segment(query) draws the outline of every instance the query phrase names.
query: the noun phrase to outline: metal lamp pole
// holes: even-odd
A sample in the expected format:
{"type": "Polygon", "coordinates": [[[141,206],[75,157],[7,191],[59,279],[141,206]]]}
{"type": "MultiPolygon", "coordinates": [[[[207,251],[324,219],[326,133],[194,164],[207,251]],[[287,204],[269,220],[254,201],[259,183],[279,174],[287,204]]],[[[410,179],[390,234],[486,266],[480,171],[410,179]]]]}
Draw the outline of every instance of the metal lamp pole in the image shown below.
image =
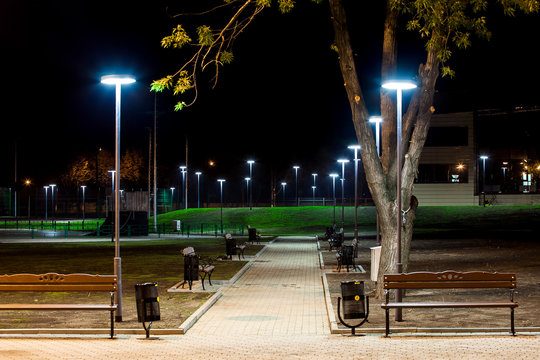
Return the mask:
{"type": "Polygon", "coordinates": [[[83,228],[84,230],[85,213],[85,190],[87,186],[85,185],[83,185],[81,186],[82,190],[82,197],[83,201],[82,212],[82,216],[83,228]]]}
{"type": "MultiPolygon", "coordinates": [[[[377,153],[380,158],[380,125],[382,121],[382,117],[378,116],[371,116],[369,119],[370,122],[375,123],[376,129],[376,141],[377,153]]],[[[378,247],[380,244],[380,226],[379,215],[377,209],[376,210],[376,243],[378,247]]]]}
{"type": "MultiPolygon", "coordinates": [[[[251,181],[251,182],[251,186],[248,186],[249,198],[249,205],[251,211],[252,209],[252,201],[253,185],[253,181],[251,181]]],[[[252,168],[255,161],[253,160],[248,160],[247,162],[249,165],[249,176],[250,180],[254,179],[253,178],[252,173],[252,168]]]]}
{"type": "Polygon", "coordinates": [[[335,225],[335,218],[336,202],[335,185],[335,180],[339,175],[335,173],[333,173],[328,176],[332,177],[333,185],[333,225],[335,225]]]}
{"type": "Polygon", "coordinates": [[[118,288],[115,294],[116,298],[117,308],[115,319],[120,322],[122,321],[122,286],[121,269],[120,246],[120,161],[120,125],[121,103],[121,86],[124,84],[129,84],[135,82],[135,80],[132,76],[126,75],[109,75],[101,77],[101,82],[105,84],[115,85],[116,94],[115,115],[116,130],[115,131],[115,172],[117,179],[114,190],[115,196],[115,246],[114,269],[114,273],[118,278],[118,288]]]}
{"type": "Polygon", "coordinates": [[[200,207],[200,175],[203,173],[199,172],[194,173],[197,175],[197,205],[199,209],[200,207]]]}
{"type": "Polygon", "coordinates": [[[48,198],[48,192],[49,186],[43,186],[43,187],[45,190],[45,221],[47,221],[47,213],[48,203],[47,205],[48,201],[47,202],[48,198]]]}
{"type": "Polygon", "coordinates": [[[485,155],[481,155],[480,158],[483,162],[483,166],[482,185],[482,194],[483,200],[482,198],[484,208],[485,206],[485,163],[488,158],[489,157],[485,155]]]}
{"type": "Polygon", "coordinates": [[[56,186],[55,184],[50,184],[49,186],[51,189],[52,213],[52,217],[53,221],[55,217],[55,211],[54,194],[54,190],[56,186]]]}
{"type": "Polygon", "coordinates": [[[299,206],[298,191],[298,169],[301,167],[297,166],[293,166],[293,168],[295,171],[295,190],[296,204],[297,208],[299,206]]]}
{"type": "Polygon", "coordinates": [[[355,181],[355,206],[355,213],[354,234],[354,239],[357,240],[358,238],[357,212],[358,204],[358,171],[358,160],[359,162],[358,154],[358,150],[360,150],[360,145],[352,145],[347,147],[350,149],[353,149],[354,151],[355,177],[354,175],[355,181]]]}
{"type": "Polygon", "coordinates": [[[221,233],[223,233],[223,182],[227,181],[223,179],[218,179],[217,181],[219,182],[220,186],[220,205],[221,203],[220,210],[220,219],[221,233]]]}
{"type": "MultiPolygon", "coordinates": [[[[382,84],[382,87],[386,89],[396,90],[397,94],[397,140],[396,144],[397,170],[396,202],[397,240],[397,258],[396,269],[397,273],[401,273],[403,271],[402,267],[401,250],[401,231],[403,223],[402,215],[401,192],[401,173],[402,141],[402,91],[408,89],[413,89],[417,87],[416,84],[410,81],[389,81],[382,84]]],[[[402,321],[402,313],[401,309],[396,309],[395,318],[396,321],[402,321]]],[[[400,302],[403,294],[399,288],[396,292],[396,302],[400,302]]]]}
{"type": "MultiPolygon", "coordinates": [[[[246,177],[244,180],[246,181],[246,202],[249,203],[249,182],[251,179],[250,177],[246,177]]],[[[249,207],[249,204],[248,205],[249,207]]]]}
{"type": "Polygon", "coordinates": [[[341,159],[337,161],[342,164],[342,169],[341,187],[342,195],[342,227],[344,230],[344,191],[345,171],[345,164],[349,162],[349,160],[345,159],[341,159]]]}
{"type": "Polygon", "coordinates": [[[286,182],[282,182],[281,184],[282,186],[283,196],[283,200],[285,206],[285,194],[286,184],[287,186],[286,182]]]}

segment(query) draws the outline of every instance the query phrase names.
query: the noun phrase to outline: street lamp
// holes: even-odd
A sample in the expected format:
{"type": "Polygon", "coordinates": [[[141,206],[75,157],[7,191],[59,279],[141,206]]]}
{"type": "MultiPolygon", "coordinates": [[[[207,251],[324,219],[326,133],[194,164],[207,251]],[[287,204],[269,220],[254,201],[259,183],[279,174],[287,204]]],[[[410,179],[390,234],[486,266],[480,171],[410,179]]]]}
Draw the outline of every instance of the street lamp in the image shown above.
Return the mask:
{"type": "Polygon", "coordinates": [[[335,185],[335,180],[339,175],[336,173],[332,173],[328,175],[331,177],[332,177],[333,187],[333,224],[335,227],[335,214],[336,204],[335,185]]]}
{"type": "Polygon", "coordinates": [[[48,206],[47,202],[48,196],[48,192],[49,186],[43,186],[43,187],[45,191],[45,221],[47,221],[47,210],[48,206]]]}
{"type": "Polygon", "coordinates": [[[117,308],[115,319],[120,322],[122,321],[122,285],[121,268],[120,245],[120,194],[119,190],[120,186],[120,126],[121,104],[121,86],[125,84],[130,84],[135,82],[135,78],[129,75],[108,75],[101,77],[101,83],[109,85],[115,85],[115,139],[115,171],[118,179],[116,182],[114,191],[115,203],[115,219],[114,224],[115,230],[115,246],[114,269],[114,273],[117,277],[118,283],[118,288],[115,294],[116,298],[117,308]]]}
{"type": "Polygon", "coordinates": [[[199,192],[200,186],[200,175],[203,173],[199,172],[196,172],[195,175],[197,175],[197,205],[199,209],[200,207],[200,190],[199,192]]]}
{"type": "Polygon", "coordinates": [[[486,155],[481,155],[480,158],[483,162],[483,167],[482,186],[483,204],[484,208],[485,206],[485,167],[486,167],[485,163],[488,158],[488,156],[486,155]]]}
{"type": "Polygon", "coordinates": [[[217,181],[219,182],[220,186],[220,205],[221,203],[220,210],[220,219],[221,233],[223,233],[223,182],[227,181],[224,179],[218,179],[217,181]]]}
{"type": "Polygon", "coordinates": [[[355,185],[355,206],[355,212],[354,233],[354,239],[357,240],[358,238],[357,214],[358,200],[358,192],[357,188],[358,178],[358,163],[359,159],[358,156],[358,152],[362,146],[358,145],[352,145],[347,147],[350,149],[354,150],[354,154],[355,174],[354,179],[355,185]]]}
{"type": "Polygon", "coordinates": [[[283,195],[283,200],[285,206],[285,191],[287,183],[285,182],[283,182],[281,183],[282,187],[283,195]]]}
{"type": "Polygon", "coordinates": [[[312,186],[313,196],[313,206],[315,206],[315,196],[316,186],[312,186]]]}
{"type": "MultiPolygon", "coordinates": [[[[382,117],[380,116],[372,116],[368,119],[371,123],[375,123],[376,131],[376,143],[378,158],[380,155],[380,125],[382,122],[382,117]]],[[[379,217],[377,209],[376,210],[376,243],[378,247],[380,244],[380,226],[379,217]]]]}
{"type": "Polygon", "coordinates": [[[112,186],[111,191],[111,205],[110,203],[111,213],[113,210],[112,198],[115,192],[115,175],[116,171],[114,170],[108,170],[108,171],[111,175],[112,186]]]}
{"type": "Polygon", "coordinates": [[[173,209],[173,205],[174,193],[175,187],[170,187],[171,193],[171,202],[170,200],[171,212],[173,209]]]}
{"type": "Polygon", "coordinates": [[[299,206],[298,191],[298,170],[300,167],[296,165],[292,167],[295,171],[295,191],[296,203],[297,207],[299,206]]]}
{"type": "MultiPolygon", "coordinates": [[[[397,209],[396,213],[397,229],[397,258],[396,269],[397,273],[402,273],[401,244],[402,215],[401,192],[401,172],[402,128],[402,91],[416,88],[417,86],[414,82],[405,80],[391,80],[382,84],[382,87],[389,90],[396,90],[397,96],[397,130],[396,128],[397,138],[396,146],[397,154],[396,153],[397,161],[397,174],[396,205],[397,209]]],[[[395,318],[396,321],[402,321],[402,313],[401,309],[396,309],[395,318]]],[[[396,292],[396,302],[400,302],[403,294],[399,288],[396,292]]]]}
{"type": "Polygon", "coordinates": [[[246,202],[250,203],[249,202],[249,181],[252,179],[249,177],[245,177],[244,179],[246,182],[246,202]]]}
{"type": "Polygon", "coordinates": [[[54,189],[56,186],[56,184],[50,184],[49,186],[51,189],[52,208],[52,217],[54,220],[55,216],[55,211],[54,194],[54,189]]]}
{"type": "MultiPolygon", "coordinates": [[[[249,177],[252,181],[253,178],[252,173],[252,168],[255,161],[253,160],[248,160],[247,162],[249,165],[249,177]]],[[[251,182],[251,186],[248,190],[249,194],[249,205],[251,211],[252,209],[252,195],[253,181],[251,182]]]]}
{"type": "MultiPolygon", "coordinates": [[[[181,172],[182,176],[182,188],[180,189],[185,189],[185,179],[187,171],[187,170],[186,166],[180,166],[179,168],[181,172]]],[[[183,204],[185,209],[187,209],[187,207],[185,203],[185,194],[183,190],[182,193],[182,204],[183,204]]]]}
{"type": "Polygon", "coordinates": [[[312,176],[313,176],[313,180],[314,180],[312,189],[313,189],[313,201],[313,206],[315,206],[315,188],[314,190],[313,187],[317,188],[316,187],[316,181],[317,173],[313,173],[312,176]]]}
{"type": "Polygon", "coordinates": [[[341,189],[342,201],[342,226],[341,226],[344,230],[344,191],[345,171],[345,164],[349,162],[349,160],[347,159],[340,159],[336,161],[339,163],[341,163],[342,167],[341,189]]]}
{"type": "Polygon", "coordinates": [[[86,185],[82,185],[81,187],[82,191],[83,206],[82,207],[82,216],[83,228],[84,230],[85,213],[85,190],[87,186],[86,185]]]}

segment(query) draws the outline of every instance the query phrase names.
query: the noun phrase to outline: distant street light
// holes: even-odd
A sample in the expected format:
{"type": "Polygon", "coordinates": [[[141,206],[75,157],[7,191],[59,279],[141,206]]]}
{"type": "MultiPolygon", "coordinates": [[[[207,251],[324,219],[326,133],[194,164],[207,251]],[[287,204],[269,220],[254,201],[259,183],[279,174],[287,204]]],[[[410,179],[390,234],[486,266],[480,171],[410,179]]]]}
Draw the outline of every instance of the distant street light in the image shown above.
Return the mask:
{"type": "Polygon", "coordinates": [[[87,186],[86,185],[82,185],[81,187],[82,191],[83,206],[82,207],[82,216],[83,228],[84,230],[85,213],[85,190],[87,186]]]}
{"type": "MultiPolygon", "coordinates": [[[[180,189],[185,189],[185,179],[187,171],[187,170],[186,166],[180,166],[179,168],[181,172],[182,176],[182,188],[180,189]]],[[[182,191],[182,204],[185,209],[187,209],[187,207],[185,201],[185,193],[186,192],[182,191]]],[[[178,208],[180,208],[179,206],[178,208]]],[[[180,199],[180,196],[179,197],[180,199]]]]}
{"type": "Polygon", "coordinates": [[[45,191],[45,221],[47,221],[47,210],[48,206],[47,202],[48,198],[48,192],[49,186],[43,186],[43,187],[45,191]]]}
{"type": "Polygon", "coordinates": [[[344,191],[345,171],[345,164],[349,162],[349,160],[347,159],[340,159],[336,161],[339,163],[341,163],[342,167],[341,189],[342,201],[342,227],[344,230],[344,191]]]}
{"type": "Polygon", "coordinates": [[[352,145],[347,147],[350,149],[354,150],[354,154],[355,174],[354,178],[355,186],[355,196],[354,194],[355,200],[355,210],[354,235],[354,239],[357,240],[358,238],[357,212],[358,204],[358,191],[357,187],[358,183],[358,163],[359,159],[358,156],[358,152],[362,146],[358,145],[352,145]]]}
{"type": "Polygon", "coordinates": [[[220,186],[220,205],[221,203],[220,210],[220,219],[221,233],[223,233],[223,182],[227,181],[224,179],[218,179],[217,181],[219,182],[220,186]]]}
{"type": "Polygon", "coordinates": [[[200,208],[200,175],[203,173],[199,172],[196,172],[195,175],[197,175],[197,207],[200,208]]]}
{"type": "Polygon", "coordinates": [[[298,170],[300,167],[295,165],[293,168],[295,171],[295,192],[296,204],[297,208],[299,206],[298,189],[298,170]]]}
{"type": "Polygon", "coordinates": [[[282,182],[281,184],[282,186],[283,198],[284,206],[285,204],[285,191],[287,183],[286,182],[282,182]]]}
{"type": "Polygon", "coordinates": [[[486,155],[481,155],[480,158],[483,162],[483,167],[482,186],[483,204],[484,208],[485,206],[485,170],[486,166],[485,163],[488,158],[488,156],[486,155]]]}
{"type": "Polygon", "coordinates": [[[116,317],[115,315],[116,321],[121,322],[122,320],[122,283],[121,268],[120,245],[120,178],[120,134],[121,96],[121,86],[125,84],[130,84],[135,82],[135,78],[129,75],[109,75],[101,77],[101,83],[111,85],[115,85],[115,125],[115,173],[117,177],[116,185],[114,189],[115,207],[114,225],[115,243],[114,273],[118,278],[118,288],[115,293],[117,306],[116,317]]]}
{"type": "MultiPolygon", "coordinates": [[[[396,90],[397,96],[397,130],[396,128],[397,138],[396,146],[397,152],[396,156],[397,160],[397,167],[396,205],[397,209],[396,213],[397,231],[397,260],[396,269],[397,273],[402,273],[401,244],[402,217],[401,190],[401,173],[402,141],[402,91],[416,88],[417,86],[414,82],[403,80],[391,80],[382,84],[382,87],[389,90],[396,90]]],[[[395,321],[402,321],[402,309],[396,309],[395,316],[395,321]]],[[[403,294],[399,288],[396,292],[396,302],[400,302],[403,294]]]]}
{"type": "Polygon", "coordinates": [[[170,203],[171,211],[173,211],[173,205],[174,193],[175,187],[170,187],[171,193],[171,199],[170,203]]]}
{"type": "Polygon", "coordinates": [[[335,184],[335,180],[339,175],[335,173],[332,173],[328,176],[332,177],[333,187],[333,224],[335,227],[335,217],[336,203],[335,184]]]}
{"type": "MultiPolygon", "coordinates": [[[[250,177],[246,177],[244,180],[246,181],[246,202],[249,203],[249,199],[248,201],[249,195],[249,182],[251,179],[250,177]]],[[[248,205],[249,207],[249,204],[248,205]]]]}
{"type": "Polygon", "coordinates": [[[312,186],[313,196],[313,206],[315,206],[315,196],[316,186],[312,186]]]}
{"type": "Polygon", "coordinates": [[[249,165],[249,177],[252,181],[251,182],[251,187],[249,187],[249,205],[251,211],[252,209],[252,202],[253,184],[253,179],[252,170],[253,164],[256,162],[253,160],[248,160],[247,162],[249,165]]]}
{"type": "Polygon", "coordinates": [[[55,207],[54,196],[54,192],[56,185],[54,184],[50,184],[49,186],[51,189],[52,207],[52,218],[55,219],[55,207]]]}

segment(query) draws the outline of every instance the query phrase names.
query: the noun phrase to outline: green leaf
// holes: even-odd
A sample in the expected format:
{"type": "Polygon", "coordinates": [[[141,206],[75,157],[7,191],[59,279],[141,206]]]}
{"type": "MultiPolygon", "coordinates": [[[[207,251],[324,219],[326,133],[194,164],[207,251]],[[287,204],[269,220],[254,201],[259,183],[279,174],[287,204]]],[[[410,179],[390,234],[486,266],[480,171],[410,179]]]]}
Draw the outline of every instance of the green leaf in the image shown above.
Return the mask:
{"type": "Polygon", "coordinates": [[[214,41],[214,37],[212,31],[210,27],[206,25],[202,25],[197,28],[198,39],[199,45],[204,46],[211,46],[214,41]]]}
{"type": "Polygon", "coordinates": [[[220,61],[224,64],[229,64],[234,60],[234,56],[232,52],[228,51],[223,51],[220,55],[220,61]]]}
{"type": "Polygon", "coordinates": [[[279,8],[282,13],[288,13],[294,8],[295,2],[292,0],[278,0],[279,8]]]}
{"type": "Polygon", "coordinates": [[[180,102],[178,102],[175,106],[174,110],[177,111],[181,111],[186,105],[186,103],[182,101],[180,102]]]}
{"type": "Polygon", "coordinates": [[[186,44],[189,44],[191,41],[191,39],[181,25],[177,25],[177,27],[173,29],[172,34],[162,39],[161,44],[162,48],[180,48],[186,44]]]}
{"type": "Polygon", "coordinates": [[[157,92],[161,92],[165,89],[169,89],[171,85],[173,76],[171,75],[170,75],[158,80],[154,80],[151,84],[151,91],[157,92]]]}

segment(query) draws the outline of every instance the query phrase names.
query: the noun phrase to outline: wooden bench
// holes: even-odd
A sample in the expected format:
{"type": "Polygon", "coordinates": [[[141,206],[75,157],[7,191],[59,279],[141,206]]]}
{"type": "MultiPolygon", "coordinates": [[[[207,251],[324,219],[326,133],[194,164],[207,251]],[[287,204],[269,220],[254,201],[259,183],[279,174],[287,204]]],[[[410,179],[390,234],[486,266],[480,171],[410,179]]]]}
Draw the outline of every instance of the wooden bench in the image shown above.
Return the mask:
{"type": "Polygon", "coordinates": [[[386,336],[390,334],[389,323],[389,309],[410,308],[424,309],[429,308],[510,308],[511,332],[515,336],[514,317],[514,309],[518,307],[518,303],[514,301],[513,297],[516,286],[516,278],[515,274],[503,273],[493,273],[476,271],[474,272],[466,272],[447,271],[439,273],[425,272],[420,272],[397,274],[384,274],[384,287],[386,296],[385,301],[381,306],[385,311],[386,319],[386,336]],[[389,302],[389,293],[391,289],[489,289],[505,288],[509,290],[510,301],[483,301],[433,302],[389,302]]]}
{"type": "Polygon", "coordinates": [[[117,275],[66,274],[48,273],[46,274],[26,274],[0,275],[0,292],[13,292],[17,291],[40,292],[66,292],[77,291],[92,292],[97,291],[110,292],[110,304],[77,304],[73,303],[67,304],[20,303],[12,304],[0,304],[0,310],[70,310],[109,311],[111,324],[110,337],[114,338],[114,311],[117,310],[117,306],[114,302],[114,295],[117,290],[117,275]]]}
{"type": "Polygon", "coordinates": [[[344,239],[344,231],[342,227],[339,232],[331,234],[331,236],[327,239],[329,246],[329,251],[332,251],[333,248],[337,250],[342,246],[344,239]]]}

